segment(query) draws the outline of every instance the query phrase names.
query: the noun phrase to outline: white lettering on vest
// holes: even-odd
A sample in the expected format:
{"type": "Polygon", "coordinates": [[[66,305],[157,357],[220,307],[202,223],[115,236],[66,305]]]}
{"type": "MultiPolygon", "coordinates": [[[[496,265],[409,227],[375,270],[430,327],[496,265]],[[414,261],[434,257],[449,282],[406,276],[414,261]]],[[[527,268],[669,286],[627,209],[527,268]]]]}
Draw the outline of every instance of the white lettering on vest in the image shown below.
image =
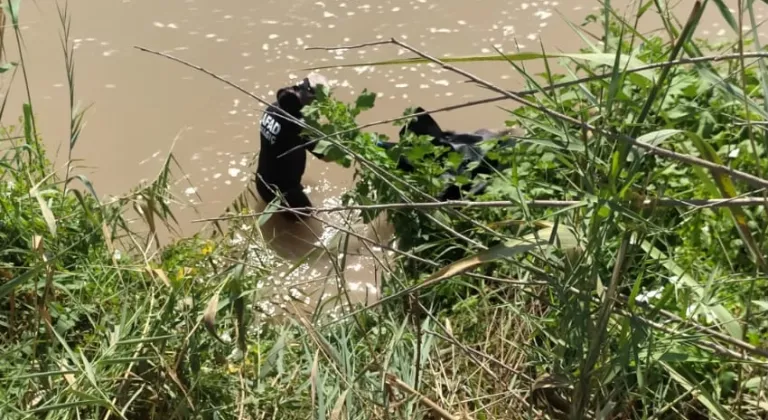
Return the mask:
{"type": "Polygon", "coordinates": [[[261,120],[261,133],[270,143],[274,143],[277,137],[281,130],[281,126],[279,122],[269,114],[264,113],[261,120]]]}

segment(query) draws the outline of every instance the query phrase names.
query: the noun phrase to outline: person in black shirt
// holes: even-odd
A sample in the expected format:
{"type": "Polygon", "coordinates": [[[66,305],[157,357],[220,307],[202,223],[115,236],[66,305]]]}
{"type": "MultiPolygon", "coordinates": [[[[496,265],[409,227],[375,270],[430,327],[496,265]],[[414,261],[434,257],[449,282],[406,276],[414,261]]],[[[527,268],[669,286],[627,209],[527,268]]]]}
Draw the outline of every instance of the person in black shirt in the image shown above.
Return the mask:
{"type": "MultiPolygon", "coordinates": [[[[323,79],[315,75],[311,75],[299,84],[277,90],[277,101],[267,108],[262,117],[260,125],[260,148],[256,178],[256,190],[263,200],[270,202],[281,195],[283,205],[290,208],[301,208],[312,207],[312,203],[303,190],[301,182],[306,167],[307,151],[322,160],[327,161],[324,156],[313,151],[314,145],[302,136],[302,126],[284,116],[277,108],[286,112],[297,120],[302,120],[301,109],[315,100],[315,90],[318,84],[324,84],[323,79]],[[282,156],[284,153],[295,148],[291,153],[282,156]]],[[[298,219],[308,214],[303,212],[293,211],[289,214],[298,219]]]]}

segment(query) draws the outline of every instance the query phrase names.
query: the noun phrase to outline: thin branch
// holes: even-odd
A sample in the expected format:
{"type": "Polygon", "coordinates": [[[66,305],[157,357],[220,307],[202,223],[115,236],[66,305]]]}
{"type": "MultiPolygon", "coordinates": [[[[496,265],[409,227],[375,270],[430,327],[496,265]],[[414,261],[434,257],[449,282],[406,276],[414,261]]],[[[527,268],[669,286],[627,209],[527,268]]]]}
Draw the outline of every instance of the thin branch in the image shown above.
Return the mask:
{"type": "MultiPolygon", "coordinates": [[[[443,201],[445,202],[392,203],[368,205],[356,205],[329,207],[312,207],[268,210],[246,214],[231,215],[192,220],[197,223],[202,222],[217,221],[255,217],[265,214],[277,213],[285,211],[296,212],[330,213],[361,210],[435,209],[454,208],[497,208],[518,207],[522,203],[513,201],[487,201],[483,202],[469,201],[443,201]]],[[[652,207],[686,207],[709,208],[756,206],[765,205],[765,199],[757,197],[749,197],[745,198],[721,199],[647,199],[633,204],[643,208],[652,207]]],[[[590,201],[570,200],[532,200],[525,203],[527,207],[550,208],[564,208],[585,205],[590,201]]]]}
{"type": "MultiPolygon", "coordinates": [[[[269,108],[272,104],[260,97],[252,93],[240,86],[202,67],[166,53],[135,45],[134,48],[139,50],[171,60],[201,72],[241,92],[265,106],[269,108]]],[[[278,107],[273,107],[280,115],[304,128],[316,131],[319,134],[324,134],[320,131],[315,129],[304,122],[278,107]]]]}
{"type": "Polygon", "coordinates": [[[368,47],[372,46],[385,45],[390,44],[390,40],[384,40],[382,41],[377,41],[358,44],[342,47],[326,47],[320,46],[310,47],[312,46],[305,47],[305,50],[324,50],[328,51],[337,50],[356,49],[368,47]]]}
{"type": "Polygon", "coordinates": [[[428,330],[424,333],[435,336],[456,346],[468,353],[471,353],[484,359],[504,369],[513,374],[520,376],[529,381],[533,382],[534,379],[532,378],[524,372],[514,368],[501,361],[489,354],[482,352],[462,343],[452,336],[446,336],[433,331],[428,330]]]}
{"type": "MultiPolygon", "coordinates": [[[[436,403],[408,385],[392,374],[386,372],[385,376],[388,383],[406,393],[416,397],[420,400],[421,403],[432,409],[433,413],[438,415],[445,420],[460,420],[451,414],[436,403]]],[[[466,416],[462,418],[468,419],[470,417],[466,416]]]]}

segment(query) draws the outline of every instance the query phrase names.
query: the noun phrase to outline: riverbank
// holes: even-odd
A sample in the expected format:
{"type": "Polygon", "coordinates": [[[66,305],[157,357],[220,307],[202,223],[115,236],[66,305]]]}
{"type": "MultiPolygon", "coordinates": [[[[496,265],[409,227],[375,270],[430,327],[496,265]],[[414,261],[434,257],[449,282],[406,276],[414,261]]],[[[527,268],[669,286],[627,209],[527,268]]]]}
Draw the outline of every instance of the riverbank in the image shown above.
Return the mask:
{"type": "MultiPolygon", "coordinates": [[[[168,156],[156,178],[109,202],[97,195],[98,184],[52,165],[36,128],[34,106],[25,106],[19,125],[5,129],[0,187],[0,325],[2,332],[0,371],[0,412],[3,418],[232,418],[330,419],[411,418],[435,419],[580,418],[764,418],[768,332],[765,190],[768,71],[755,24],[740,32],[738,22],[755,20],[751,8],[737,15],[718,9],[742,36],[731,44],[715,45],[689,38],[700,18],[696,12],[682,27],[650,3],[641,13],[657,15],[669,38],[644,35],[609,11],[593,18],[606,29],[600,40],[574,27],[587,46],[579,55],[531,54],[485,56],[507,72],[514,68],[529,85],[526,93],[498,92],[502,108],[515,101],[526,105],[508,111],[506,125],[520,127],[525,133],[514,148],[497,148],[488,153],[502,168],[486,177],[490,187],[474,201],[486,204],[437,203],[430,199],[445,187],[436,177],[446,168],[421,157],[439,151],[425,138],[408,137],[388,154],[375,145],[377,126],[356,130],[361,113],[378,105],[369,91],[348,103],[330,91],[307,111],[307,122],[340,150],[339,161],[356,157],[357,180],[338,207],[355,207],[369,221],[386,209],[398,243],[381,267],[383,297],[370,306],[340,305],[338,311],[314,311],[302,290],[292,287],[264,299],[289,273],[268,250],[259,229],[270,217],[244,208],[228,217],[238,228],[213,237],[203,233],[158,247],[156,233],[161,225],[173,226],[174,155],[168,156]],[[529,74],[521,66],[530,60],[563,64],[564,74],[529,74]],[[408,174],[395,166],[398,152],[416,163],[408,174]],[[273,321],[279,308],[296,314],[273,321]]],[[[499,87],[455,68],[480,58],[442,60],[400,41],[394,46],[412,51],[411,67],[430,62],[492,91],[499,87]]],[[[75,148],[82,121],[74,111],[68,135],[75,148]]],[[[348,266],[345,254],[327,256],[338,269],[348,266]]],[[[433,115],[447,129],[452,124],[437,111],[433,115]]],[[[370,66],[403,66],[398,60],[370,66]]]]}

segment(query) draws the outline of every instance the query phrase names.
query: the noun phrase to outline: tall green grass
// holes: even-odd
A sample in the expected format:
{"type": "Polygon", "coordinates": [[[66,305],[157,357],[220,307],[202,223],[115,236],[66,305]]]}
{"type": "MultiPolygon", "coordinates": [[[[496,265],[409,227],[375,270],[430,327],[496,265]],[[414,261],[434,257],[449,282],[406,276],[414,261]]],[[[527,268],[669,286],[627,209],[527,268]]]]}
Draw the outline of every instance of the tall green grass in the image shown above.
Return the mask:
{"type": "MultiPolygon", "coordinates": [[[[3,127],[0,181],[0,417],[62,419],[154,418],[255,419],[332,419],[685,418],[758,419],[768,415],[766,397],[768,322],[765,207],[654,206],[653,199],[763,197],[766,192],[726,172],[689,164],[691,156],[762,178],[766,172],[767,75],[763,61],[745,50],[757,44],[756,31],[737,31],[744,19],[756,20],[751,1],[734,17],[720,1],[701,3],[684,25],[670,18],[661,1],[640,4],[637,18],[660,19],[669,37],[646,36],[608,7],[594,20],[603,26],[601,40],[573,26],[588,46],[578,54],[503,55],[453,60],[451,66],[481,59],[517,69],[529,87],[523,96],[532,105],[508,110],[508,123],[525,129],[515,148],[489,152],[509,168],[493,174],[481,201],[509,201],[509,207],[418,207],[444,186],[433,180],[444,168],[418,157],[435,151],[425,138],[406,138],[390,155],[373,145],[378,133],[356,129],[357,114],[375,104],[368,91],[354,104],[339,103],[329,92],[307,111],[307,119],[344,163],[357,162],[357,186],[345,199],[358,204],[412,203],[387,213],[397,233],[397,259],[385,269],[385,297],[370,308],[348,308],[338,317],[296,315],[275,323],[261,305],[263,282],[273,268],[257,257],[264,251],[257,234],[259,216],[232,215],[244,225],[240,232],[211,239],[203,234],[160,247],[156,232],[161,225],[174,226],[170,183],[176,163],[171,154],[155,180],[107,203],[70,162],[84,116],[76,109],[74,58],[69,41],[69,11],[61,8],[62,40],[70,89],[70,152],[63,179],[47,159],[35,126],[31,99],[23,106],[18,126],[3,127]],[[716,6],[740,36],[735,44],[714,46],[692,37],[704,8],[716,6]],[[531,59],[544,60],[547,70],[542,76],[525,73],[519,63],[531,59]],[[400,173],[392,159],[398,152],[412,158],[416,172],[400,173]],[[626,138],[674,152],[664,155],[628,146],[626,138]],[[137,231],[127,221],[129,212],[140,215],[148,229],[137,231]],[[532,200],[571,200],[570,207],[533,205],[532,200]],[[551,59],[562,60],[568,75],[552,74],[551,59]]],[[[20,19],[12,1],[5,10],[16,29],[20,19]]],[[[370,220],[380,211],[373,206],[362,213],[370,220]]]]}

